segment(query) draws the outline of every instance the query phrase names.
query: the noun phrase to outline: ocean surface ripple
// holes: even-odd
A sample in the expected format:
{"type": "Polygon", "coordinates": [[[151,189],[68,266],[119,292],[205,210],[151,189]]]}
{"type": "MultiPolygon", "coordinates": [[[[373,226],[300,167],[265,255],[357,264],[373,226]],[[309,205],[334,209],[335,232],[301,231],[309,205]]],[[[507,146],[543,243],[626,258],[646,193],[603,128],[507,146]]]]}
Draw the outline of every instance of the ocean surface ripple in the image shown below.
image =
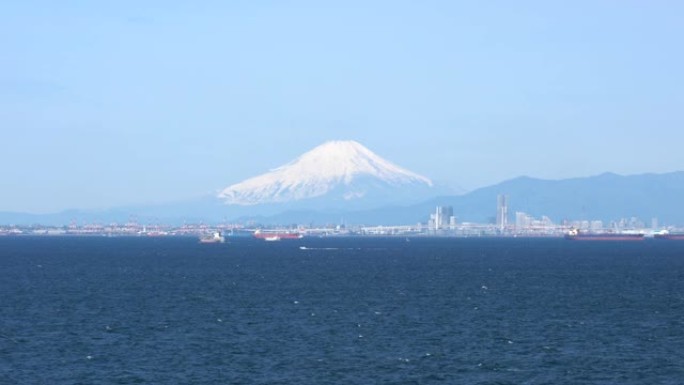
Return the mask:
{"type": "Polygon", "coordinates": [[[662,241],[581,243],[554,239],[479,239],[403,238],[313,238],[276,242],[237,238],[225,244],[201,244],[191,238],[3,237],[0,242],[0,384],[544,384],[684,384],[684,242],[662,241]]]}

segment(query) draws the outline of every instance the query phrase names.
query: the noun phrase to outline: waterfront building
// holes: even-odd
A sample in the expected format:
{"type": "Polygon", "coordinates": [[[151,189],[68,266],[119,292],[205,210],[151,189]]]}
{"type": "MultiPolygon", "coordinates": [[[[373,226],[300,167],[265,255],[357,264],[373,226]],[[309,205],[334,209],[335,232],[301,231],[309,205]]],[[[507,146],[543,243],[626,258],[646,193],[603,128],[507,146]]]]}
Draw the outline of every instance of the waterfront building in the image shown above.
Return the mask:
{"type": "Polygon", "coordinates": [[[508,196],[501,194],[497,196],[497,203],[496,224],[497,228],[501,231],[505,229],[508,224],[508,196]]]}
{"type": "Polygon", "coordinates": [[[532,224],[533,218],[527,214],[523,212],[516,212],[515,215],[516,222],[515,223],[516,228],[518,231],[529,228],[532,224]]]}
{"type": "Polygon", "coordinates": [[[453,206],[437,206],[434,216],[434,229],[437,230],[447,229],[451,227],[452,216],[455,226],[455,218],[453,214],[453,206]]]}

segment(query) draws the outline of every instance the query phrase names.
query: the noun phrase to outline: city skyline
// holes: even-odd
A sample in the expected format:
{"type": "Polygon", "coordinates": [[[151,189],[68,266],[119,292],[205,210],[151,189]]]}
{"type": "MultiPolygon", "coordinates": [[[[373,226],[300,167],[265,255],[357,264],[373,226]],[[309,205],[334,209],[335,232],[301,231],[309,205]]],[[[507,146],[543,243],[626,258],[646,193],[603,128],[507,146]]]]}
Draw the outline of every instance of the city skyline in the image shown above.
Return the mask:
{"type": "Polygon", "coordinates": [[[388,202],[363,207],[357,204],[332,207],[327,205],[336,201],[334,197],[327,201],[317,198],[292,204],[271,204],[248,206],[227,205],[215,198],[172,204],[128,206],[104,210],[69,210],[51,214],[35,215],[0,211],[0,224],[30,226],[34,224],[60,226],[71,223],[86,224],[120,224],[132,221],[141,223],[174,225],[195,224],[258,223],[265,225],[305,224],[310,225],[374,224],[381,226],[391,226],[411,224],[427,220],[430,212],[430,229],[452,228],[455,223],[467,222],[487,225],[499,233],[519,223],[548,223],[565,224],[573,222],[582,223],[576,228],[598,227],[595,222],[600,221],[604,224],[617,223],[621,221],[651,223],[651,228],[681,227],[684,223],[684,214],[678,209],[684,189],[684,171],[664,174],[650,174],[623,176],[608,173],[588,178],[577,178],[553,181],[522,177],[460,195],[436,197],[405,205],[393,205],[388,202]]]}
{"type": "Polygon", "coordinates": [[[382,156],[410,170],[461,191],[469,191],[523,175],[545,179],[561,179],[613,172],[624,175],[669,172],[684,169],[682,118],[684,52],[676,49],[684,29],[680,22],[684,6],[678,3],[604,2],[581,1],[563,5],[532,2],[477,4],[438,1],[419,4],[404,2],[293,2],[286,4],[239,4],[163,2],[100,4],[29,1],[0,4],[0,46],[6,54],[0,65],[0,117],[5,145],[0,153],[5,184],[0,191],[0,210],[39,213],[180,201],[207,195],[275,167],[319,144],[334,139],[356,139],[382,156]]]}

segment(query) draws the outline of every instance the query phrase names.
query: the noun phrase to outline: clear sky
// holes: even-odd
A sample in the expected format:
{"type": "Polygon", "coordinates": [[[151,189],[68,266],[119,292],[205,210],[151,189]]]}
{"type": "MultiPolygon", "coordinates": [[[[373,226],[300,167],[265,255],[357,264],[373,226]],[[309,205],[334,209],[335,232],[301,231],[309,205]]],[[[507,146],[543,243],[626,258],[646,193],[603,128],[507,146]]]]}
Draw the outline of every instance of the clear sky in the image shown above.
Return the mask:
{"type": "Polygon", "coordinates": [[[680,1],[309,1],[23,1],[0,2],[0,210],[46,212],[72,208],[102,208],[134,203],[167,202],[201,196],[273,168],[330,139],[355,139],[385,158],[437,181],[469,190],[522,175],[552,179],[599,174],[608,171],[624,174],[684,170],[684,2],[680,1]]]}

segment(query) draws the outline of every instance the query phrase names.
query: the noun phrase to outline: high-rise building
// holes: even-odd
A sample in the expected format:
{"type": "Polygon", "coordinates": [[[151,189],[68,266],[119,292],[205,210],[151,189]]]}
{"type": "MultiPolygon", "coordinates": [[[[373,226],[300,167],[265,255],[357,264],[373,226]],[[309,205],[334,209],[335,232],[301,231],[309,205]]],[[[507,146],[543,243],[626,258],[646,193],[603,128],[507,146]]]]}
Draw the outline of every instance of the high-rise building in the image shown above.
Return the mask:
{"type": "Polygon", "coordinates": [[[499,230],[503,231],[506,227],[508,223],[508,196],[501,194],[497,196],[497,207],[496,224],[499,230]]]}
{"type": "Polygon", "coordinates": [[[446,229],[450,227],[450,222],[453,215],[453,206],[437,206],[434,217],[435,230],[446,229]]]}
{"type": "Polygon", "coordinates": [[[519,230],[523,230],[528,228],[532,225],[533,219],[532,217],[527,214],[523,212],[516,212],[515,215],[515,221],[516,219],[515,225],[518,231],[519,230]]]}

